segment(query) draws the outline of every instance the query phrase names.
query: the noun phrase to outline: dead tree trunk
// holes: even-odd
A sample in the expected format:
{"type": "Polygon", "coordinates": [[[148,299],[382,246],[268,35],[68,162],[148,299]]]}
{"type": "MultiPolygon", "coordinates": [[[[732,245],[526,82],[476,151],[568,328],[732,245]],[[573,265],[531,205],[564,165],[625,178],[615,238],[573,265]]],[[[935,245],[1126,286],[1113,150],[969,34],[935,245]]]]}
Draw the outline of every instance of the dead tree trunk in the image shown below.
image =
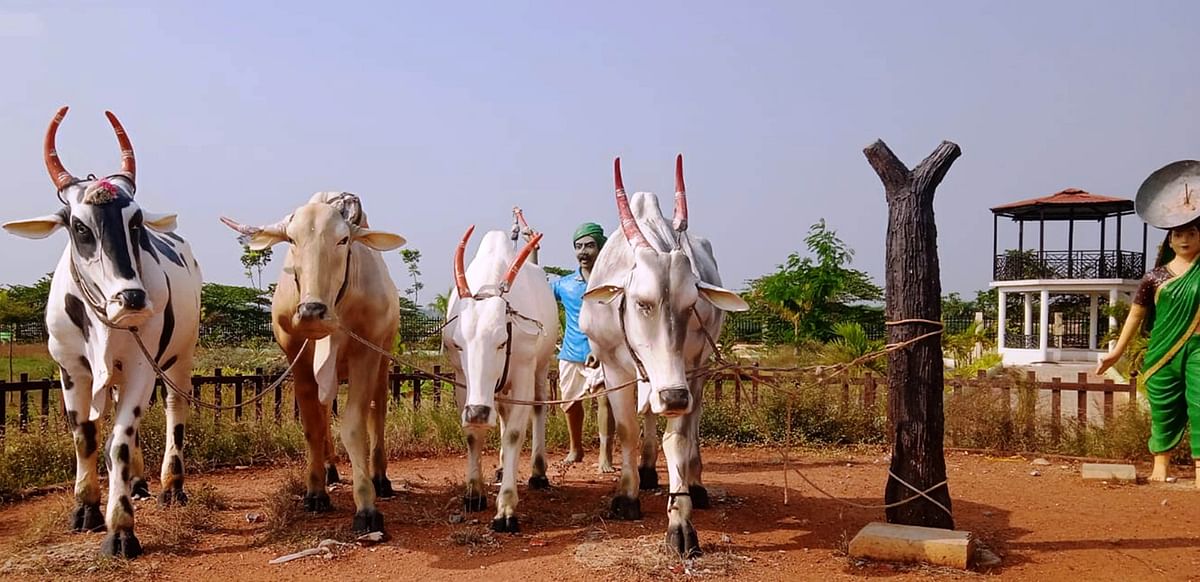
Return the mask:
{"type": "MultiPolygon", "coordinates": [[[[953,516],[898,481],[896,476],[922,492],[945,480],[943,388],[943,355],[940,337],[935,335],[888,354],[888,410],[893,446],[891,472],[885,490],[885,501],[890,504],[916,497],[912,501],[886,510],[887,521],[892,523],[954,529],[953,516]]],[[[886,248],[885,317],[891,322],[914,319],[941,321],[940,272],[933,205],[934,191],[962,150],[955,144],[945,141],[911,172],[881,140],[864,149],[864,154],[884,185],[889,211],[886,248]]],[[[889,343],[901,342],[938,329],[933,323],[913,322],[889,325],[889,343]]],[[[931,498],[951,510],[949,487],[944,485],[928,493],[931,498]]]]}

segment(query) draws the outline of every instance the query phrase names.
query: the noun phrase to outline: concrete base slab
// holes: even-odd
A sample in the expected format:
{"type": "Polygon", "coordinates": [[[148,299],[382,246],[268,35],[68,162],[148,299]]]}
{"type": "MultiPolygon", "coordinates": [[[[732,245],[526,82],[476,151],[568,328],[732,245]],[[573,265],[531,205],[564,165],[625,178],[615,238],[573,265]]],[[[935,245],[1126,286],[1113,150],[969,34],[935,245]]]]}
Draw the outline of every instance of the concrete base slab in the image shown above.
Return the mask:
{"type": "Polygon", "coordinates": [[[1121,464],[1084,463],[1081,468],[1081,475],[1084,480],[1098,480],[1132,482],[1136,482],[1137,478],[1136,473],[1136,469],[1133,465],[1121,464]]]}
{"type": "Polygon", "coordinates": [[[920,562],[963,569],[970,568],[974,554],[975,543],[971,532],[873,522],[863,528],[850,542],[848,552],[851,557],[894,562],[920,562]]]}

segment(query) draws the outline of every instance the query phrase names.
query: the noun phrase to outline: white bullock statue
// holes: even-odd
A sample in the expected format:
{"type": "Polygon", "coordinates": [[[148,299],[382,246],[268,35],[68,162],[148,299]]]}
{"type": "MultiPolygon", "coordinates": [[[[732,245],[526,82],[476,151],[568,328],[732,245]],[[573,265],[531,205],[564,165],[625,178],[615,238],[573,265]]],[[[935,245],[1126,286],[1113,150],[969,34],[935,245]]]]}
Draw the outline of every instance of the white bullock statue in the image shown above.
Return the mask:
{"type": "Polygon", "coordinates": [[[224,217],[220,220],[246,237],[251,249],[261,250],[285,241],[290,247],[272,300],[272,317],[274,336],[294,366],[294,386],[309,451],[304,506],[308,511],[329,511],[333,508],[325,485],[338,478],[332,464],[333,449],[330,430],[330,411],[341,381],[349,381],[347,404],[341,414],[341,436],[351,461],[356,512],[351,523],[354,532],[384,532],[384,518],[375,505],[376,498],[394,495],[386,471],[384,428],[387,405],[387,378],[390,360],[350,335],[388,352],[392,348],[399,324],[399,295],[380,253],[401,247],[406,241],[399,235],[370,229],[358,196],[345,192],[320,192],[278,223],[253,228],[224,217]]]}
{"type": "Polygon", "coordinates": [[[487,232],[470,266],[464,269],[464,253],[474,227],[469,228],[461,240],[454,257],[455,289],[448,306],[449,324],[443,330],[443,348],[465,386],[455,388],[468,448],[468,474],[464,504],[467,511],[483,511],[486,507],[486,495],[480,469],[480,453],[488,431],[500,419],[502,484],[498,495],[492,529],[498,532],[518,533],[517,504],[517,465],[531,413],[534,419],[530,489],[548,488],[545,457],[545,407],[498,403],[497,396],[518,400],[544,400],[548,394],[548,374],[559,330],[557,307],[542,267],[525,261],[542,236],[537,235],[516,254],[505,231],[487,232]]]}
{"type": "Polygon", "coordinates": [[[602,366],[608,387],[619,387],[637,380],[638,390],[619,390],[608,395],[622,446],[622,470],[619,489],[610,506],[615,517],[623,519],[640,519],[639,488],[657,487],[657,448],[654,414],[668,418],[662,444],[669,474],[667,543],[684,557],[700,554],[699,542],[691,520],[691,509],[708,507],[708,495],[702,484],[698,433],[704,378],[698,374],[713,352],[712,339],[719,335],[725,312],[749,309],[741,297],[723,288],[710,242],[689,232],[681,156],[676,159],[676,186],[674,220],[668,224],[653,193],[638,192],[629,201],[621,178],[619,157],[614,164],[616,199],[621,228],[603,248],[591,273],[579,322],[602,366]],[[633,453],[642,438],[641,462],[635,472],[633,453]],[[637,413],[645,414],[644,433],[639,435],[637,413]]]}
{"type": "MultiPolygon", "coordinates": [[[[134,558],[143,552],[134,530],[134,500],[149,496],[140,444],[139,425],[150,403],[158,370],[181,391],[191,393],[191,372],[199,325],[201,273],[188,244],[175,233],[176,216],[145,211],[135,200],[136,166],[132,145],[120,122],[111,112],[105,112],[121,146],[122,170],[103,178],[77,178],[65,169],[56,152],[56,134],[68,108],[60,108],[45,136],[44,161],[63,206],[53,215],[5,223],[3,229],[22,237],[39,239],[65,228],[69,241],[54,271],[46,312],[50,353],[59,365],[67,421],[73,434],[76,453],[76,505],[70,521],[73,531],[108,531],[101,545],[101,554],[134,558]],[[106,514],[102,517],[99,508],[101,497],[97,473],[100,424],[115,386],[115,404],[108,462],[109,488],[106,514]]],[[[161,503],[186,502],[182,453],[188,406],[172,389],[166,397],[167,439],[161,472],[161,503]]]]}

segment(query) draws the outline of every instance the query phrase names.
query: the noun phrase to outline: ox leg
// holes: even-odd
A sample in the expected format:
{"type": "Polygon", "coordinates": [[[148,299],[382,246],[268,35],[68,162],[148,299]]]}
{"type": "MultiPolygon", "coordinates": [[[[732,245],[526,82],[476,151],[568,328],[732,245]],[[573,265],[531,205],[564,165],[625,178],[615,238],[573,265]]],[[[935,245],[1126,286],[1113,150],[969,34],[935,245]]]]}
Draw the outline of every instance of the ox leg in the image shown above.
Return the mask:
{"type": "Polygon", "coordinates": [[[467,450],[467,475],[466,490],[463,500],[464,512],[479,512],[485,510],[487,506],[485,485],[484,485],[480,466],[481,450],[486,439],[487,427],[463,426],[466,434],[467,450]]]}
{"type": "Polygon", "coordinates": [[[641,490],[654,490],[660,487],[656,469],[658,453],[657,418],[654,414],[647,412],[642,416],[641,452],[638,471],[641,490]]]}
{"type": "Polygon", "coordinates": [[[518,533],[519,527],[516,509],[519,499],[516,485],[520,452],[524,441],[525,430],[528,425],[530,412],[529,408],[524,406],[511,406],[506,412],[501,428],[501,453],[503,476],[496,503],[497,512],[492,523],[492,529],[497,532],[518,533]]]}
{"type": "Polygon", "coordinates": [[[143,554],[142,546],[134,533],[134,507],[131,500],[133,437],[140,424],[142,408],[149,404],[149,391],[153,385],[154,376],[144,363],[129,371],[122,389],[122,396],[115,406],[115,417],[109,450],[109,495],[107,507],[107,522],[108,534],[101,544],[100,551],[102,555],[133,559],[143,554]]]}
{"type": "MultiPolygon", "coordinates": [[[[621,442],[622,466],[618,489],[611,502],[610,510],[614,519],[635,520],[642,518],[639,495],[639,477],[634,456],[639,447],[640,432],[637,423],[637,392],[635,388],[609,393],[609,405],[615,420],[617,434],[621,442]]],[[[613,386],[621,386],[633,380],[632,375],[606,366],[605,373],[606,380],[611,382],[613,386]]]]}
{"type": "MultiPolygon", "coordinates": [[[[327,486],[341,482],[340,476],[338,472],[336,464],[337,460],[337,453],[336,446],[333,440],[333,430],[327,430],[324,445],[324,457],[325,481],[327,486]]],[[[327,409],[326,416],[332,420],[332,408],[330,405],[327,409]]]]}
{"type": "MultiPolygon", "coordinates": [[[[161,478],[162,490],[159,496],[159,502],[164,505],[176,503],[183,505],[189,501],[184,489],[184,473],[183,454],[187,421],[190,414],[190,407],[185,398],[172,389],[168,388],[165,400],[165,412],[167,433],[161,470],[161,478]]],[[[192,394],[191,369],[191,357],[180,359],[166,374],[171,382],[186,394],[192,394]]]]}
{"type": "Polygon", "coordinates": [[[308,451],[306,482],[306,491],[303,501],[304,507],[307,511],[318,512],[327,512],[333,509],[326,487],[326,478],[325,455],[329,440],[330,420],[326,407],[319,400],[317,383],[311,370],[312,366],[301,360],[294,368],[294,383],[295,397],[299,403],[300,414],[308,451]]]}
{"type": "Polygon", "coordinates": [[[597,401],[597,418],[600,446],[598,465],[598,473],[608,474],[616,472],[612,463],[613,447],[613,441],[612,437],[615,430],[615,421],[608,400],[607,396],[598,396],[597,401]]]}
{"type": "Polygon", "coordinates": [[[688,438],[688,471],[686,479],[693,509],[710,509],[711,503],[707,490],[702,483],[702,462],[700,449],[699,428],[703,405],[702,401],[703,385],[703,379],[692,381],[699,384],[692,386],[693,410],[686,417],[686,434],[688,438]]]}
{"type": "Polygon", "coordinates": [[[97,472],[98,445],[97,436],[97,423],[89,420],[92,401],[92,372],[87,360],[80,355],[67,358],[59,358],[65,364],[60,367],[62,391],[67,422],[72,433],[76,455],[76,474],[75,491],[76,505],[71,515],[71,529],[76,532],[101,531],[105,528],[104,518],[99,507],[101,497],[97,472]]]}
{"type": "MultiPolygon", "coordinates": [[[[550,483],[546,475],[545,445],[546,423],[546,406],[539,405],[532,407],[533,421],[531,450],[531,475],[528,483],[529,489],[549,489],[550,483]]],[[[549,393],[547,376],[548,368],[537,371],[534,381],[534,399],[539,401],[546,400],[549,393]]]]}
{"type": "Polygon", "coordinates": [[[361,362],[352,360],[347,405],[341,420],[341,439],[350,459],[353,489],[356,511],[352,523],[352,531],[359,533],[384,532],[384,518],[376,507],[375,484],[371,480],[369,449],[370,438],[367,426],[371,403],[375,395],[372,385],[377,375],[374,366],[364,368],[361,362]]]}
{"type": "Polygon", "coordinates": [[[371,460],[371,477],[377,498],[391,498],[395,496],[395,492],[387,475],[387,461],[385,433],[387,410],[389,398],[387,388],[388,366],[389,362],[381,358],[378,367],[379,371],[376,377],[372,392],[373,396],[368,421],[368,430],[370,434],[371,460]]]}
{"type": "Polygon", "coordinates": [[[663,437],[663,448],[667,463],[669,477],[667,545],[685,559],[700,555],[700,549],[696,532],[691,520],[691,514],[693,505],[687,485],[691,447],[689,435],[689,419],[685,417],[676,417],[668,420],[668,425],[663,437]]]}
{"type": "Polygon", "coordinates": [[[145,478],[145,468],[144,455],[140,440],[140,430],[136,430],[133,436],[133,447],[131,465],[131,472],[132,476],[131,487],[131,496],[133,500],[138,501],[150,499],[152,498],[147,480],[145,478]]]}

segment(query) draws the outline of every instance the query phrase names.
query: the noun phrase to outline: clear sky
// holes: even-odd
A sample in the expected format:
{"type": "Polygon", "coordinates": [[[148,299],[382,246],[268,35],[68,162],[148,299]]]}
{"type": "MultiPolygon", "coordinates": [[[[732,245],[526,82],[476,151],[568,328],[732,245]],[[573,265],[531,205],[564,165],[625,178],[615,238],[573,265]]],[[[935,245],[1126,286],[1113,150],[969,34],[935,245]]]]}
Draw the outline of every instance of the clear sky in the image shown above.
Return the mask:
{"type": "MultiPolygon", "coordinates": [[[[935,198],[944,290],[971,293],[990,280],[991,206],[1075,187],[1130,199],[1149,172],[1173,160],[1200,157],[1200,30],[1200,4],[1192,2],[602,2],[395,3],[391,2],[120,2],[7,0],[0,9],[0,171],[5,177],[0,221],[53,212],[57,203],[41,159],[41,137],[57,106],[73,108],[59,135],[59,153],[74,174],[105,173],[119,168],[118,148],[101,112],[110,108],[122,118],[138,154],[140,204],[151,211],[175,211],[209,281],[245,283],[233,234],[216,220],[223,213],[247,223],[273,223],[318,190],[346,190],[360,194],[374,227],[401,233],[423,254],[424,303],[449,285],[453,246],[467,225],[507,230],[513,204],[522,206],[534,227],[545,232],[543,264],[573,266],[570,233],[587,219],[616,227],[610,161],[621,155],[628,189],[654,191],[669,205],[674,154],[684,153],[693,231],[712,239],[727,287],[769,271],[802,246],[807,227],[823,217],[857,253],[854,265],[883,283],[886,207],[881,186],[860,150],[880,137],[911,167],[947,138],[964,149],[935,198]]],[[[1,283],[25,283],[50,270],[67,239],[62,234],[41,242],[0,235],[1,283]]],[[[1095,229],[1079,228],[1077,248],[1097,247],[1095,229]]],[[[389,253],[392,274],[401,288],[407,285],[398,253],[389,253]]],[[[1002,244],[1015,246],[1016,227],[1002,223],[1002,244]]],[[[1141,232],[1136,219],[1126,221],[1126,232],[1141,232]]]]}

